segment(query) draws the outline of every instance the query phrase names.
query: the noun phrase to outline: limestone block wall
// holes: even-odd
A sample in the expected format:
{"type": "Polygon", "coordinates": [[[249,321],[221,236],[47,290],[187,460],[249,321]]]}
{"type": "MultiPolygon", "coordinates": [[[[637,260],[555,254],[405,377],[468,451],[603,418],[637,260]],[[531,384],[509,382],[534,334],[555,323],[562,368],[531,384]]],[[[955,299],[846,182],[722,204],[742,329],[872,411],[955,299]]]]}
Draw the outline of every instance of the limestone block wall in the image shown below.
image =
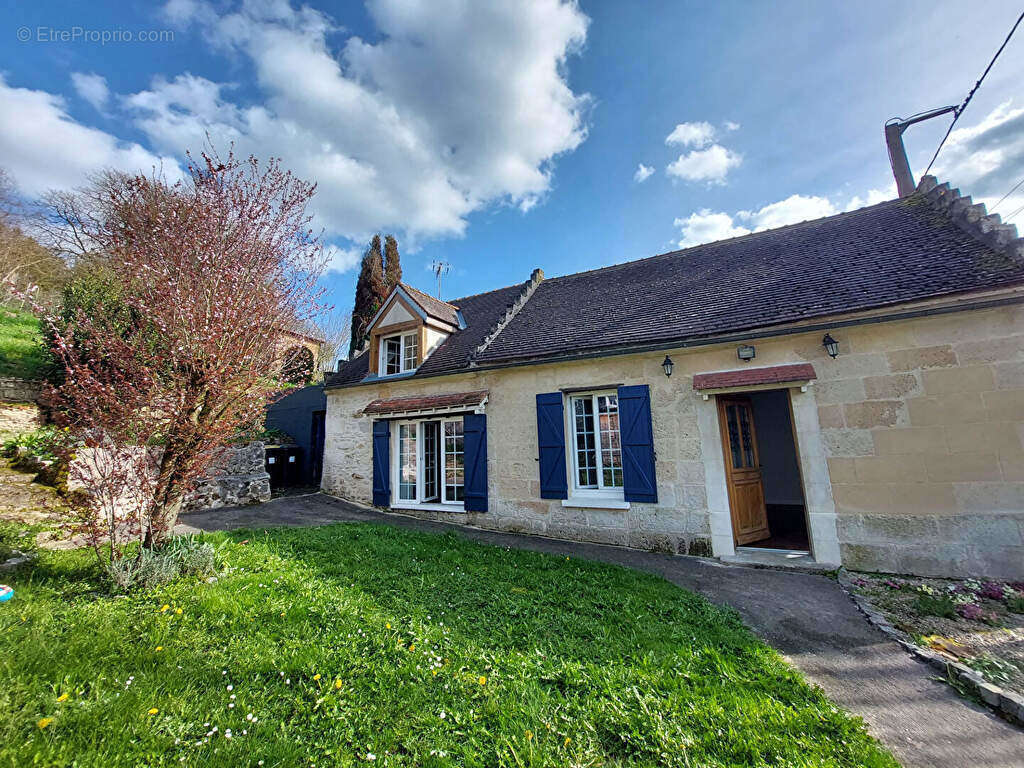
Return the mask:
{"type": "MultiPolygon", "coordinates": [[[[1024,578],[1024,306],[1011,306],[831,329],[840,344],[840,356],[831,360],[822,349],[820,330],[751,341],[758,352],[752,367],[811,361],[819,378],[804,393],[793,389],[792,401],[812,549],[818,561],[871,570],[941,575],[983,575],[1024,578]]],[[[490,528],[682,553],[728,555],[733,551],[715,399],[706,402],[692,388],[693,374],[742,368],[734,343],[668,351],[677,365],[670,379],[660,369],[663,351],[329,390],[323,488],[330,493],[367,504],[371,502],[371,419],[357,415],[374,398],[487,389],[489,509],[486,513],[417,512],[423,516],[490,528]],[[634,504],[624,511],[577,508],[539,498],[536,434],[535,394],[567,388],[600,388],[639,383],[650,384],[659,492],[659,504],[634,504]]]]}
{"type": "Polygon", "coordinates": [[[224,448],[210,476],[198,482],[195,490],[186,504],[186,508],[191,510],[250,504],[268,501],[271,497],[270,478],[264,466],[264,443],[256,442],[224,448]]]}
{"type": "Polygon", "coordinates": [[[851,328],[841,334],[841,353],[834,365],[818,367],[821,380],[815,388],[838,519],[843,563],[852,568],[937,575],[986,575],[1009,578],[1024,577],[1024,306],[1018,305],[851,328]]]}
{"type": "Polygon", "coordinates": [[[710,529],[692,389],[676,378],[666,379],[659,365],[664,354],[618,357],[568,364],[535,366],[327,391],[328,399],[323,488],[339,496],[367,504],[371,503],[371,419],[355,415],[373,398],[414,394],[431,394],[486,389],[490,391],[487,405],[489,510],[485,513],[466,513],[401,510],[405,513],[499,530],[530,533],[575,540],[614,544],[674,553],[710,554],[710,529]],[[608,388],[618,385],[648,383],[651,389],[659,504],[634,504],[626,511],[563,506],[561,500],[540,499],[535,394],[579,387],[608,388]]]}

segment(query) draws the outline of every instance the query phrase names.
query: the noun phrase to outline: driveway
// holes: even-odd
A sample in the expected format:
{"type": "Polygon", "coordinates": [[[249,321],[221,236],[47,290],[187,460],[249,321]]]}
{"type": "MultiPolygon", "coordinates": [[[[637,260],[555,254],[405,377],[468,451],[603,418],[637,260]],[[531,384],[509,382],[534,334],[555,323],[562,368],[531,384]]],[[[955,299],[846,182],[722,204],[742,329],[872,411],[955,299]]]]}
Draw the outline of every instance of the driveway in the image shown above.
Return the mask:
{"type": "Polygon", "coordinates": [[[321,494],[277,499],[260,505],[202,511],[181,516],[179,530],[223,530],[280,526],[306,526],[348,521],[374,522],[431,532],[455,531],[480,542],[607,562],[659,574],[677,585],[700,593],[715,603],[731,605],[742,615],[746,623],[843,708],[864,718],[871,733],[890,749],[907,768],[962,768],[969,766],[1020,768],[1024,763],[1024,732],[994,716],[989,710],[961,699],[952,688],[936,679],[934,669],[912,659],[899,646],[869,625],[837,583],[827,577],[793,572],[723,565],[715,560],[641,552],[622,548],[494,532],[376,512],[321,494]]]}

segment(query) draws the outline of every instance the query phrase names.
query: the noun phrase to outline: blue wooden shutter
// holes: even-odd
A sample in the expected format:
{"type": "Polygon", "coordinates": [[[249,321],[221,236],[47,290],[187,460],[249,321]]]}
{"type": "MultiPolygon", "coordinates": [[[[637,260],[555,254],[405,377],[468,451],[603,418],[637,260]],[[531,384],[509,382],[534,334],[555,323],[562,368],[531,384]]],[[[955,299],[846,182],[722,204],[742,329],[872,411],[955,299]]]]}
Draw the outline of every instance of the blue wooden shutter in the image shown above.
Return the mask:
{"type": "Polygon", "coordinates": [[[464,456],[464,507],[466,511],[486,512],[488,504],[487,471],[487,443],[486,416],[482,414],[466,414],[463,418],[464,456]]]}
{"type": "Polygon", "coordinates": [[[655,469],[655,460],[649,387],[644,385],[618,387],[618,404],[623,466],[624,499],[628,501],[656,503],[658,499],[655,469]]]}
{"type": "Polygon", "coordinates": [[[379,507],[389,507],[391,502],[390,481],[390,423],[385,420],[375,420],[373,424],[372,450],[373,454],[372,480],[373,504],[379,507]]]}
{"type": "Polygon", "coordinates": [[[568,499],[568,493],[565,454],[564,419],[563,410],[563,397],[561,392],[536,394],[537,412],[540,482],[540,498],[551,499],[568,499]]]}

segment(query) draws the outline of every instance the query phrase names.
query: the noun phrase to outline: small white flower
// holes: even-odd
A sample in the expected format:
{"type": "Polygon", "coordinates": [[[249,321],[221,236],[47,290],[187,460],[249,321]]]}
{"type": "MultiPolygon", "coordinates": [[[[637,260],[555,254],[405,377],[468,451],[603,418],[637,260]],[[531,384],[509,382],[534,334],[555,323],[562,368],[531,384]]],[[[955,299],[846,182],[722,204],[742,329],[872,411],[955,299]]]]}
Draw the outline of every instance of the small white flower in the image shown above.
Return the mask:
{"type": "Polygon", "coordinates": [[[236,699],[236,695],[235,694],[231,694],[230,697],[231,700],[235,700],[236,699]]]}
{"type": "Polygon", "coordinates": [[[233,709],[235,705],[233,702],[231,703],[229,703],[228,707],[229,709],[233,709]]]}
{"type": "Polygon", "coordinates": [[[228,691],[232,691],[233,689],[233,685],[229,684],[226,689],[228,691]]]}
{"type": "Polygon", "coordinates": [[[368,761],[372,761],[376,760],[376,756],[372,753],[367,752],[366,758],[368,761]]]}

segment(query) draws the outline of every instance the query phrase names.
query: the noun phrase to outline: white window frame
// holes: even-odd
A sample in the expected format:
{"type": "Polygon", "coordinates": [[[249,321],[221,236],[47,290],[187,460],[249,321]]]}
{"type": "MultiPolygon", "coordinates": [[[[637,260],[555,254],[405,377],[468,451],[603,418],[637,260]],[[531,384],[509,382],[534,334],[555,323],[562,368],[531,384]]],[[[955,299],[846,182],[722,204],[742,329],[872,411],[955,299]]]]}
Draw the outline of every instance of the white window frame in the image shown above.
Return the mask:
{"type": "Polygon", "coordinates": [[[381,336],[378,346],[378,375],[382,377],[395,376],[415,371],[418,366],[407,367],[406,362],[407,350],[411,347],[419,348],[419,336],[417,330],[410,333],[406,332],[381,336]],[[387,373],[387,356],[386,352],[387,342],[395,339],[399,339],[399,371],[395,373],[387,373]],[[410,338],[414,341],[411,344],[406,340],[410,338]]]}
{"type": "MultiPolygon", "coordinates": [[[[464,501],[448,501],[445,479],[445,460],[447,453],[444,437],[444,425],[449,422],[463,424],[462,414],[455,417],[438,415],[396,421],[392,421],[390,470],[391,480],[391,507],[399,509],[431,509],[449,511],[460,511],[464,509],[464,501]],[[424,501],[425,476],[424,472],[425,458],[424,454],[425,432],[421,424],[433,421],[440,422],[439,435],[440,484],[438,501],[424,501]],[[415,499],[400,499],[401,464],[399,450],[401,426],[416,425],[416,488],[415,499]]],[[[465,497],[465,473],[463,473],[463,500],[465,497]]],[[[465,438],[463,433],[463,457],[465,448],[465,438]]]]}
{"type": "MultiPolygon", "coordinates": [[[[569,483],[570,499],[563,501],[563,506],[586,506],[585,502],[608,501],[615,508],[629,509],[629,503],[624,501],[624,486],[604,486],[600,438],[600,425],[597,399],[601,396],[614,396],[618,405],[618,390],[595,390],[567,393],[565,400],[566,465],[570,474],[569,483]],[[581,399],[590,399],[592,403],[595,434],[595,444],[597,479],[597,487],[578,485],[579,475],[578,456],[576,448],[577,438],[575,419],[575,401],[581,399]]],[[[620,459],[622,455],[621,442],[621,420],[620,423],[620,459]]]]}

